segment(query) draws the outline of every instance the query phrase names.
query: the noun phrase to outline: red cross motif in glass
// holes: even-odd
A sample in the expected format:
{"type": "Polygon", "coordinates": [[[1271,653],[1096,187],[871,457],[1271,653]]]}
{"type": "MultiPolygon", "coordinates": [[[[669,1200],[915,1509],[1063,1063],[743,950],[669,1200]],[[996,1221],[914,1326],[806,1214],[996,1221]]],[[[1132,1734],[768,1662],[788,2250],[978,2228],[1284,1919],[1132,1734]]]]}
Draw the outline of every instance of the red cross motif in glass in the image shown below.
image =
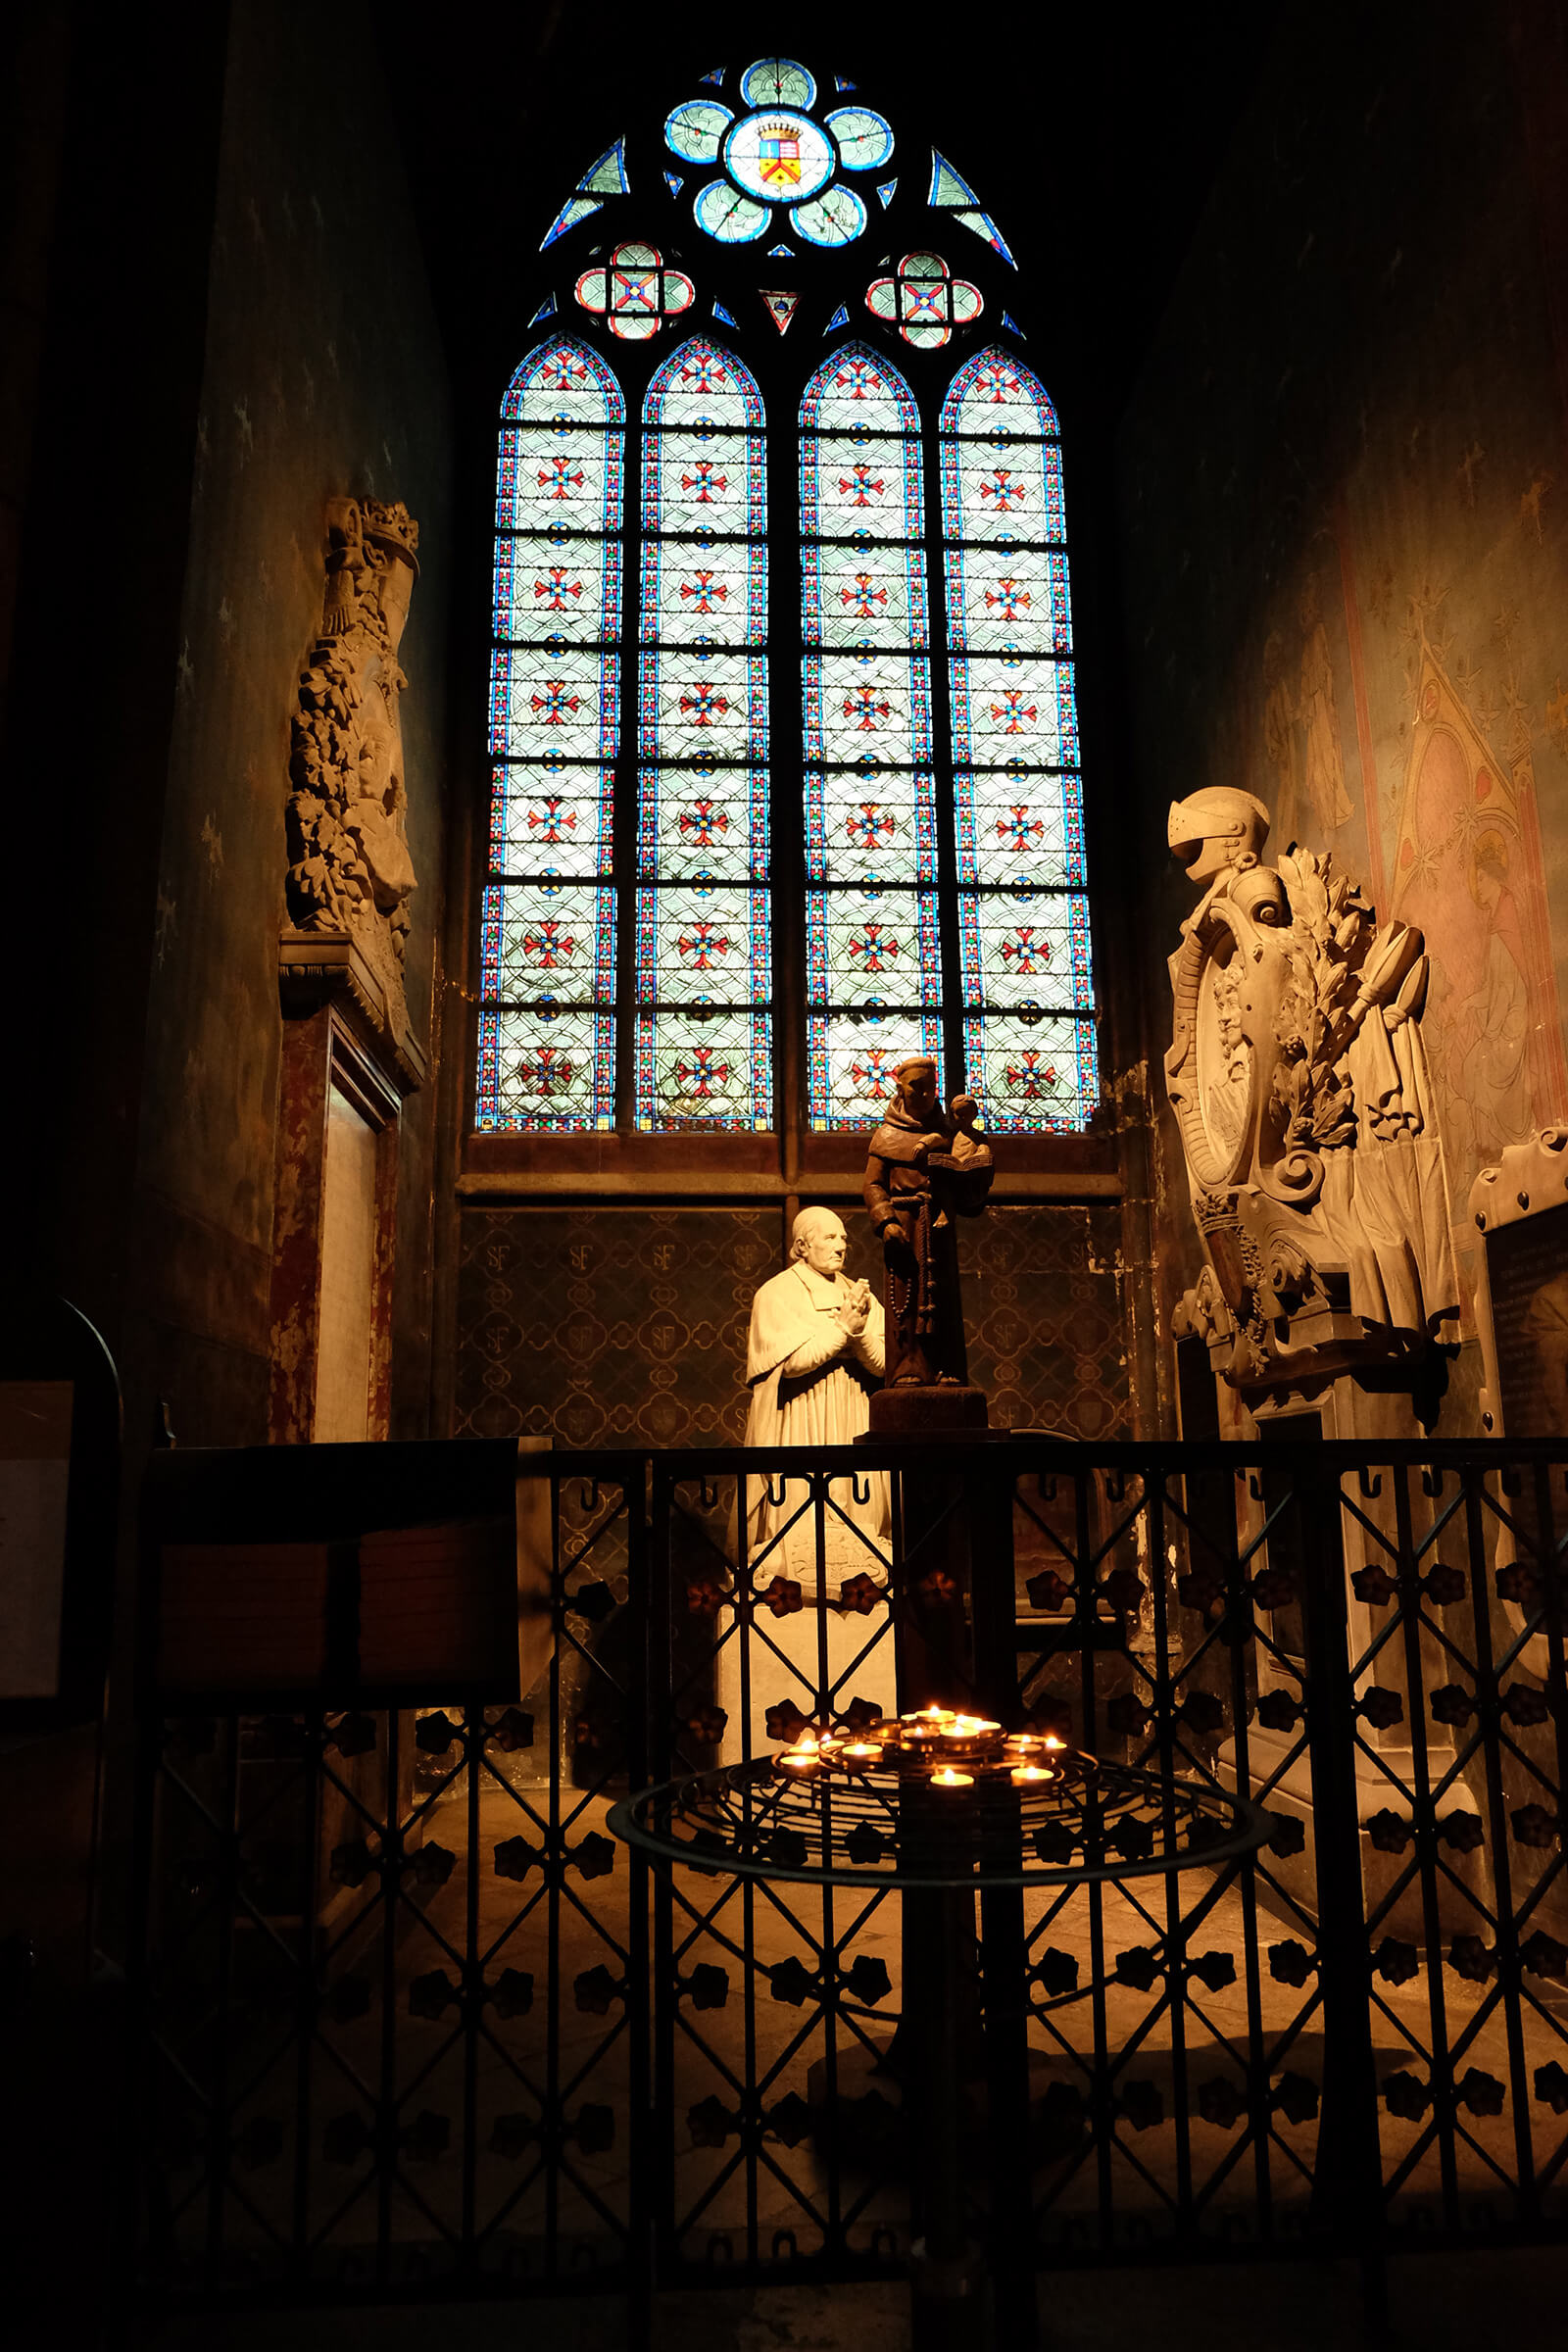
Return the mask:
{"type": "Polygon", "coordinates": [[[1047,1063],[1039,1050],[1023,1050],[1016,1063],[1008,1063],[1004,1070],[1004,1081],[1009,1093],[1019,1095],[1026,1100],[1038,1100],[1054,1091],[1058,1081],[1058,1074],[1054,1065],[1047,1063]]]}
{"type": "Polygon", "coordinates": [[[559,456],[549,462],[548,466],[539,470],[537,478],[540,486],[552,500],[566,500],[573,489],[582,489],[586,477],[580,467],[573,471],[573,461],[567,456],[559,456]]]}
{"type": "Polygon", "coordinates": [[[888,593],[885,587],[876,587],[873,574],[863,572],[855,575],[854,586],[841,589],[841,601],[856,617],[877,617],[877,608],[887,608],[888,593]]]}
{"type": "Polygon", "coordinates": [[[563,354],[546,362],[540,370],[537,380],[537,388],[548,388],[565,391],[584,388],[590,380],[587,367],[579,362],[574,365],[563,354]]]}
{"type": "Polygon", "coordinates": [[[872,1100],[884,1098],[893,1089],[893,1065],[891,1049],[872,1048],[865,1051],[863,1056],[851,1064],[850,1073],[856,1095],[872,1100]]]}
{"type": "Polygon", "coordinates": [[[535,580],[534,587],[536,601],[545,600],[545,609],[551,611],[570,611],[566,599],[580,600],[584,591],[580,580],[568,580],[566,566],[550,566],[547,580],[535,580]]]}
{"type": "Polygon", "coordinates": [[[714,1060],[716,1049],[710,1047],[697,1047],[692,1050],[692,1060],[676,1062],[674,1074],[678,1090],[696,1100],[707,1100],[727,1090],[731,1073],[727,1063],[714,1060]]]}
{"type": "Polygon", "coordinates": [[[517,1066],[517,1077],[523,1089],[549,1101],[558,1092],[569,1091],[575,1072],[574,1065],[558,1048],[542,1047],[533,1060],[521,1060],[517,1066]]]}
{"type": "Polygon", "coordinates": [[[578,822],[577,811],[565,808],[564,796],[552,795],[542,798],[542,811],[530,808],[527,821],[530,833],[535,834],[543,845],[560,844],[570,836],[578,822]]]}
{"type": "Polygon", "coordinates": [[[1032,974],[1045,968],[1051,957],[1051,943],[1032,925],[1017,926],[1014,934],[1002,943],[1001,952],[1004,961],[1020,974],[1032,974]]]}
{"type": "Polygon", "coordinates": [[[995,468],[994,479],[981,484],[981,498],[995,500],[995,512],[1009,513],[1014,507],[1022,504],[1026,495],[1024,487],[1012,479],[1010,468],[995,468]]]}
{"type": "Polygon", "coordinates": [[[690,602],[695,612],[708,613],[715,610],[713,600],[726,601],[730,589],[723,582],[715,583],[712,571],[698,569],[690,582],[681,582],[679,593],[683,603],[690,602]]]}
{"type": "Polygon", "coordinates": [[[543,692],[531,696],[531,709],[546,721],[560,722],[576,713],[581,706],[581,697],[568,693],[565,682],[545,680],[543,692]]]}
{"type": "Polygon", "coordinates": [[[873,481],[869,464],[861,463],[853,467],[854,478],[839,477],[839,490],[852,506],[861,509],[868,508],[875,497],[880,497],[886,489],[885,481],[879,477],[873,481]]]}
{"type": "Polygon", "coordinates": [[[1031,599],[1029,592],[1014,579],[1004,578],[1000,580],[996,591],[988,590],[984,593],[986,606],[1004,619],[1013,619],[1030,609],[1031,599]]]}
{"type": "Polygon", "coordinates": [[[1044,824],[1039,818],[1031,818],[1028,805],[1010,807],[1005,814],[997,821],[996,832],[999,841],[1004,847],[1025,852],[1032,842],[1038,842],[1043,838],[1044,824]]]}
{"type": "Polygon", "coordinates": [[[571,959],[579,944],[574,936],[564,933],[558,917],[541,921],[536,931],[525,933],[521,944],[525,961],[542,969],[557,969],[571,959]]]}
{"type": "Polygon", "coordinates": [[[729,829],[730,817],[710,800],[699,799],[688,808],[680,809],[677,821],[680,835],[691,847],[704,848],[710,846],[729,829]]]}
{"type": "Polygon", "coordinates": [[[713,503],[715,492],[721,493],[727,488],[727,475],[714,472],[714,461],[696,461],[694,473],[681,476],[683,491],[695,493],[696,503],[713,503]]]}
{"type": "Polygon", "coordinates": [[[872,850],[893,840],[896,829],[896,819],[878,804],[861,804],[846,820],[846,835],[858,846],[872,850]]]}
{"type": "Polygon", "coordinates": [[[835,387],[855,400],[863,401],[871,394],[885,389],[884,380],[876,369],[862,359],[853,358],[835,375],[835,387]]]}
{"type": "Polygon", "coordinates": [[[730,381],[726,369],[715,354],[704,350],[681,368],[681,382],[685,389],[701,393],[711,392],[725,388],[730,381]]]}
{"type": "Polygon", "coordinates": [[[993,365],[979,371],[974,382],[974,388],[988,404],[1004,404],[1020,391],[1019,378],[1002,365],[993,365]]]}
{"type": "Polygon", "coordinates": [[[677,948],[683,961],[696,970],[708,970],[729,954],[734,943],[712,919],[705,918],[693,923],[689,933],[682,933],[677,940],[677,948]]]}
{"type": "Polygon", "coordinates": [[[1026,722],[1032,724],[1038,721],[1038,706],[1034,704],[1025,706],[1022,701],[1024,688],[1004,688],[1002,702],[991,704],[989,708],[992,719],[998,723],[1001,732],[1006,735],[1020,735],[1024,730],[1026,722]]]}
{"type": "Polygon", "coordinates": [[[679,704],[680,713],[689,717],[695,726],[704,727],[710,726],[716,717],[722,717],[730,708],[728,698],[712,686],[701,684],[682,694],[679,704]]]}
{"type": "Polygon", "coordinates": [[[878,690],[871,686],[866,686],[853,692],[843,703],[843,714],[852,721],[857,731],[875,731],[880,720],[884,720],[891,715],[892,706],[886,699],[878,699],[878,690]]]}
{"type": "Polygon", "coordinates": [[[848,951],[865,974],[878,974],[896,960],[901,951],[899,939],[880,919],[871,918],[863,923],[858,933],[849,938],[848,951]]]}

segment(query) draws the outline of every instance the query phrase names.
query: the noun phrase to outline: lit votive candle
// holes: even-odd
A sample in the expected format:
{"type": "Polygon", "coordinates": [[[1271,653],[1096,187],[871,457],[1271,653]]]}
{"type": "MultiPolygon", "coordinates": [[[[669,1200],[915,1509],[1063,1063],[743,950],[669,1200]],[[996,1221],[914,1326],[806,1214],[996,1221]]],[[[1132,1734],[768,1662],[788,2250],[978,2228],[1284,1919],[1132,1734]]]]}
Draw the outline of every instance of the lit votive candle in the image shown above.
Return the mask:
{"type": "Polygon", "coordinates": [[[814,1775],[820,1769],[821,1757],[818,1742],[811,1733],[806,1732],[796,1746],[780,1753],[775,1760],[778,1768],[796,1778],[806,1778],[814,1775]]]}
{"type": "Polygon", "coordinates": [[[899,1719],[906,1726],[931,1729],[951,1725],[956,1719],[956,1710],[932,1705],[904,1715],[899,1719]]]}
{"type": "Polygon", "coordinates": [[[852,1772],[864,1772],[881,1761],[882,1747],[874,1741],[861,1740],[847,1744],[838,1751],[838,1759],[846,1769],[852,1772]]]}
{"type": "Polygon", "coordinates": [[[1064,1748],[1065,1742],[1055,1735],[1046,1735],[1044,1743],[1049,1752],[1059,1752],[1064,1748]]]}
{"type": "Polygon", "coordinates": [[[1030,1764],[1014,1766],[1009,1775],[1012,1786],[1020,1788],[1030,1788],[1054,1781],[1058,1775],[1051,1768],[1030,1764]]]}
{"type": "Polygon", "coordinates": [[[956,1769],[950,1765],[931,1773],[931,1786],[948,1789],[974,1787],[973,1776],[956,1769]]]}

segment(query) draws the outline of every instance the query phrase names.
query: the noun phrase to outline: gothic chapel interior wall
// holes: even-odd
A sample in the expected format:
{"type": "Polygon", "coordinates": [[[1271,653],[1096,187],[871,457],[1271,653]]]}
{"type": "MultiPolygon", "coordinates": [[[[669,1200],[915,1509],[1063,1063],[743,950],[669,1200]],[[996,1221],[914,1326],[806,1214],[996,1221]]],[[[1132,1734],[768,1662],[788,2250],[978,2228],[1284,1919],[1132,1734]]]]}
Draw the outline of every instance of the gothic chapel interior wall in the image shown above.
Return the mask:
{"type": "MultiPolygon", "coordinates": [[[[1443,1435],[1481,1434],[1473,1295],[1480,1243],[1467,1202],[1473,1180],[1502,1150],[1568,1116],[1563,1015],[1568,1008],[1568,39],[1560,9],[1524,0],[1512,6],[1291,11],[1221,173],[1121,431],[1122,542],[1140,830],[1150,867],[1149,1020],[1156,1054],[1171,1030],[1165,957],[1197,895],[1163,853],[1166,805],[1210,784],[1242,787],[1272,811],[1271,859],[1296,840],[1351,872],[1379,912],[1420,926],[1432,959],[1424,1028],[1444,1139],[1464,1341],[1443,1408],[1443,1435]]],[[[1177,1299],[1200,1267],[1180,1145],[1167,1107],[1160,1126],[1158,1318],[1166,1348],[1177,1299]]]]}

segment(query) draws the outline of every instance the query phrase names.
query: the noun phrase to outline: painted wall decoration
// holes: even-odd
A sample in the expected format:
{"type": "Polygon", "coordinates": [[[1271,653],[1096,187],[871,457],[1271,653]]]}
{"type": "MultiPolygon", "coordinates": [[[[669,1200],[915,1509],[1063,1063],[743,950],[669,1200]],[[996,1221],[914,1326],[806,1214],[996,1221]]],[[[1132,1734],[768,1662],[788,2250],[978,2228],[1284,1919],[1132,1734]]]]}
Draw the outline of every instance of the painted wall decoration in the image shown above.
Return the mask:
{"type": "MultiPolygon", "coordinates": [[[[777,1208],[565,1208],[468,1209],[462,1220],[454,1434],[486,1437],[549,1434],[563,1449],[616,1445],[721,1446],[741,1443],[746,1419],[744,1373],[749,1307],[758,1283],[783,1265],[783,1220],[777,1208]]],[[[972,1377],[989,1391],[993,1426],[1052,1428],[1091,1440],[1126,1434],[1131,1422],[1119,1262],[1120,1211],[1110,1206],[1000,1207],[959,1237],[972,1377]]],[[[858,1207],[848,1215],[850,1271],[873,1273],[876,1260],[867,1219],[858,1207]]]]}
{"type": "MultiPolygon", "coordinates": [[[[1568,229],[1549,190],[1562,175],[1568,55],[1540,11],[1506,33],[1499,12],[1425,21],[1413,68],[1405,10],[1388,11],[1348,62],[1331,41],[1313,56],[1282,53],[1236,149],[1125,426],[1122,468],[1144,830],[1154,858],[1164,803],[1206,785],[1240,786],[1267,803],[1279,851],[1297,841],[1353,874],[1380,914],[1420,926],[1432,956],[1424,1026],[1446,1153],[1467,1335],[1477,1238],[1464,1206],[1475,1174],[1509,1145],[1568,1114],[1568,318],[1559,302],[1568,229]]],[[[1164,938],[1183,912],[1174,879],[1151,874],[1164,938]]]]}

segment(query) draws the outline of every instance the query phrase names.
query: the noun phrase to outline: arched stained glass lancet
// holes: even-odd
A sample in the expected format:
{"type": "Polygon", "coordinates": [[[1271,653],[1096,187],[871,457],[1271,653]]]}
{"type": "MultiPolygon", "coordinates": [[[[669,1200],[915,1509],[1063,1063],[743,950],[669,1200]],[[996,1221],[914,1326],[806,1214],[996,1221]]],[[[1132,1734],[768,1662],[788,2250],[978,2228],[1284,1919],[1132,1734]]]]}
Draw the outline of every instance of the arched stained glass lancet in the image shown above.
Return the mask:
{"type": "Polygon", "coordinates": [[[1089,916],[1059,442],[1054,409],[1035,376],[1004,350],[993,346],[958,369],[943,406],[940,428],[965,1076],[987,1128],[1019,1133],[1083,1127],[1097,1096],[1089,916]]]}
{"type": "Polygon", "coordinates": [[[800,409],[806,781],[808,1099],[810,1124],[819,1128],[874,1124],[898,1060],[913,1052],[939,1055],[941,1034],[936,835],[921,449],[916,405],[899,370],[863,344],[836,350],[810,377],[800,409]]]}
{"type": "Polygon", "coordinates": [[[621,623],[622,396],[609,368],[584,344],[561,336],[534,348],[516,370],[503,402],[497,475],[489,743],[493,765],[487,877],[482,897],[476,1126],[564,1131],[610,1129],[614,1119],[615,894],[612,881],[612,769],[619,738],[618,641],[621,623]]]}
{"type": "Polygon", "coordinates": [[[651,379],[644,406],[638,760],[636,1117],[646,1129],[767,1129],[773,1124],[768,834],[765,482],[762,404],[753,375],[729,354],[704,338],[681,346],[651,379]]]}

